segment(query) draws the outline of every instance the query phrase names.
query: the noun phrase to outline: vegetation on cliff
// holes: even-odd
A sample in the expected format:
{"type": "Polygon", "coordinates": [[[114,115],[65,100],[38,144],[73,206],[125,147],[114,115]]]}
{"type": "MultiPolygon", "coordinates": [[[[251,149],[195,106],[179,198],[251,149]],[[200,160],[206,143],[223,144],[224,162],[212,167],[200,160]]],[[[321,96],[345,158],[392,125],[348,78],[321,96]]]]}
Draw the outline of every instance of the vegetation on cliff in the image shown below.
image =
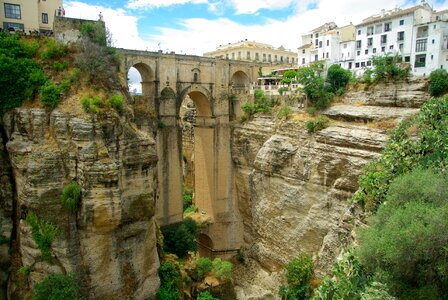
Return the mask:
{"type": "Polygon", "coordinates": [[[367,220],[368,226],[358,229],[359,236],[356,247],[335,267],[332,276],[324,279],[323,283],[314,294],[314,299],[394,299],[442,299],[448,292],[448,235],[448,194],[444,188],[448,182],[447,176],[448,156],[446,145],[448,140],[448,97],[432,99],[423,105],[419,114],[402,122],[392,135],[381,156],[368,165],[359,181],[360,187],[355,197],[356,201],[365,207],[366,212],[371,215],[367,220]]]}

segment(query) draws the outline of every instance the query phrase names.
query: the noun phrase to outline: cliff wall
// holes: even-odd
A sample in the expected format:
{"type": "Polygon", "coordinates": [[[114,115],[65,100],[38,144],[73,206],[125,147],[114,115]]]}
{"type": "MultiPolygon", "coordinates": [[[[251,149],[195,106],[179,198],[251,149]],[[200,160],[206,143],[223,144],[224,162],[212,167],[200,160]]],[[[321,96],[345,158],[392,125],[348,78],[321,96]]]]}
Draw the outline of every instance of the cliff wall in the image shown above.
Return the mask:
{"type": "MultiPolygon", "coordinates": [[[[40,108],[19,108],[9,112],[3,117],[6,138],[3,156],[7,153],[11,166],[15,198],[14,209],[8,207],[11,203],[10,196],[2,194],[0,198],[2,219],[2,232],[12,225],[3,223],[3,215],[15,213],[12,220],[16,225],[12,254],[12,269],[9,282],[8,293],[11,299],[29,298],[31,287],[50,273],[75,273],[80,278],[82,295],[88,299],[145,299],[154,297],[159,285],[157,270],[159,266],[156,245],[156,225],[154,219],[154,212],[156,192],[156,165],[157,161],[154,138],[138,130],[129,122],[111,109],[98,115],[76,114],[70,109],[55,109],[50,113],[40,108]],[[32,236],[32,230],[25,217],[32,211],[41,219],[54,224],[58,229],[58,234],[52,244],[50,261],[42,259],[41,252],[32,236]],[[77,212],[70,212],[61,205],[61,196],[64,186],[74,180],[81,186],[82,192],[81,204],[77,212]],[[19,271],[20,267],[29,269],[29,276],[19,271]]],[[[8,176],[1,167],[1,175],[8,176]]]]}
{"type": "Polygon", "coordinates": [[[304,253],[312,254],[315,265],[315,275],[319,278],[330,271],[334,262],[350,238],[350,232],[356,220],[354,216],[358,213],[349,200],[358,187],[357,182],[363,167],[380,153],[388,138],[388,130],[396,125],[399,120],[418,111],[418,105],[427,100],[428,96],[424,91],[425,84],[422,80],[398,85],[382,84],[369,91],[350,92],[343,101],[326,109],[323,113],[332,119],[329,127],[315,133],[308,133],[304,122],[311,117],[299,110],[289,121],[279,121],[269,116],[259,116],[246,123],[236,125],[233,136],[232,158],[235,164],[235,183],[240,212],[243,217],[244,229],[244,253],[249,259],[245,266],[237,267],[237,290],[239,299],[278,299],[278,288],[282,282],[281,270],[286,263],[304,253]]]}

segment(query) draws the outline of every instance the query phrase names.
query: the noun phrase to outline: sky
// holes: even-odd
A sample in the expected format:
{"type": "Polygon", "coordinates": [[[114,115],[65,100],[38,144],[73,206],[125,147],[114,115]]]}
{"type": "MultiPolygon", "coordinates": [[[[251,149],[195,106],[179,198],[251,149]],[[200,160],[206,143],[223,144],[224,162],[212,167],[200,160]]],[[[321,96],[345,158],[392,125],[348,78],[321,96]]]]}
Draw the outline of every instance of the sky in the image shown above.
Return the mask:
{"type": "MultiPolygon", "coordinates": [[[[355,25],[371,15],[379,14],[382,9],[406,8],[418,4],[422,0],[88,0],[72,1],[63,1],[67,17],[97,20],[101,11],[107,27],[112,34],[113,46],[120,48],[169,52],[173,51],[179,54],[201,55],[206,52],[215,50],[219,45],[237,42],[245,39],[270,44],[276,48],[282,46],[289,50],[296,51],[301,44],[301,35],[327,22],[335,21],[338,26],[347,25],[351,22],[355,25]]],[[[435,10],[448,9],[448,0],[426,0],[435,10]]],[[[132,73],[131,81],[139,80],[132,73]]]]}

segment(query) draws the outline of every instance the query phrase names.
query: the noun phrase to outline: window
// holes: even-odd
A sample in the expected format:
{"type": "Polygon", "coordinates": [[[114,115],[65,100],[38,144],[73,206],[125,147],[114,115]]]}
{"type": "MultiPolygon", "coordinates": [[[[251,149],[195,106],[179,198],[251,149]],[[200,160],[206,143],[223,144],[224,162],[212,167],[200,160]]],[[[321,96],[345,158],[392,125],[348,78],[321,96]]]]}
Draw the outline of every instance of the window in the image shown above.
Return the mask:
{"type": "Polygon", "coordinates": [[[319,41],[319,48],[322,48],[323,44],[322,45],[322,41],[319,41]]]}
{"type": "Polygon", "coordinates": [[[5,18],[17,19],[21,19],[21,14],[20,5],[5,3],[4,4],[5,18]]]}
{"type": "MultiPolygon", "coordinates": [[[[283,62],[283,56],[280,56],[280,61],[283,62]]],[[[304,51],[303,53],[305,53],[304,51]]]]}
{"type": "Polygon", "coordinates": [[[404,20],[403,19],[399,21],[399,24],[400,26],[404,25],[404,20]]]}
{"type": "Polygon", "coordinates": [[[357,40],[356,43],[356,48],[359,49],[360,49],[362,45],[362,41],[361,40],[357,40]]]}
{"type": "Polygon", "coordinates": [[[316,53],[315,58],[315,59],[313,60],[318,61],[318,55],[316,53]]]}
{"type": "Polygon", "coordinates": [[[390,50],[393,50],[394,48],[393,44],[392,46],[391,44],[389,47],[390,50]]]}
{"type": "Polygon", "coordinates": [[[327,40],[326,43],[327,46],[329,46],[329,40],[327,40]]]}
{"type": "Polygon", "coordinates": [[[329,58],[329,52],[326,53],[326,58],[329,58]]]}
{"type": "Polygon", "coordinates": [[[48,24],[48,14],[46,13],[42,13],[42,23],[47,24],[48,24]]]}
{"type": "Polygon", "coordinates": [[[404,59],[405,62],[410,62],[410,56],[406,56],[404,59]]]}
{"type": "Polygon", "coordinates": [[[381,42],[382,44],[387,43],[387,35],[381,35],[381,42]]]}
{"type": "Polygon", "coordinates": [[[318,39],[315,39],[315,46],[319,45],[318,44],[318,39]]]}
{"type": "Polygon", "coordinates": [[[349,62],[348,67],[348,69],[351,69],[352,67],[352,62],[349,62]]]}
{"type": "Polygon", "coordinates": [[[432,44],[435,44],[435,39],[432,39],[432,44]]]}
{"type": "Polygon", "coordinates": [[[415,65],[414,65],[416,68],[421,67],[425,67],[426,63],[426,54],[421,54],[423,55],[416,55],[415,60],[415,65]]]}
{"type": "Polygon", "coordinates": [[[361,35],[361,30],[358,30],[358,35],[361,35]]]}
{"type": "Polygon", "coordinates": [[[373,44],[373,38],[371,37],[372,38],[368,38],[367,42],[367,46],[372,46],[373,44]]]}
{"type": "Polygon", "coordinates": [[[360,53],[362,52],[358,51],[357,52],[357,56],[360,56],[360,53]]]}
{"type": "Polygon", "coordinates": [[[293,58],[291,58],[291,62],[294,63],[295,61],[295,59],[293,58]]]}
{"type": "Polygon", "coordinates": [[[227,52],[226,57],[226,59],[229,59],[229,54],[227,52]]]}
{"type": "Polygon", "coordinates": [[[302,64],[305,64],[305,58],[302,58],[302,64]]]}
{"type": "Polygon", "coordinates": [[[385,23],[384,26],[384,32],[386,32],[391,31],[392,27],[391,25],[393,24],[390,22],[387,23],[385,23]]]}
{"type": "Polygon", "coordinates": [[[369,35],[373,35],[374,31],[374,27],[372,26],[368,27],[367,28],[367,33],[368,37],[369,35]]]}
{"type": "Polygon", "coordinates": [[[259,53],[256,53],[255,56],[255,58],[258,62],[259,58],[259,53]]]}
{"type": "Polygon", "coordinates": [[[271,54],[268,54],[268,61],[271,62],[271,54]]]}
{"type": "Polygon", "coordinates": [[[427,39],[421,39],[416,41],[416,52],[421,52],[426,51],[427,47],[427,39]]]}
{"type": "Polygon", "coordinates": [[[3,28],[7,30],[12,29],[17,30],[24,31],[24,24],[11,22],[3,22],[3,28]]]}
{"type": "Polygon", "coordinates": [[[404,44],[402,43],[400,44],[399,45],[399,51],[402,52],[403,52],[404,48],[404,44]]]}
{"type": "Polygon", "coordinates": [[[263,62],[266,62],[266,54],[263,54],[263,62]]]}
{"type": "Polygon", "coordinates": [[[405,32],[403,31],[399,32],[397,34],[397,41],[402,41],[404,40],[404,36],[405,32]]]}
{"type": "Polygon", "coordinates": [[[434,56],[432,55],[431,55],[431,59],[432,61],[434,56]]]}
{"type": "Polygon", "coordinates": [[[235,58],[235,53],[232,53],[232,60],[236,59],[235,58]]]}
{"type": "Polygon", "coordinates": [[[306,50],[304,48],[302,51],[302,54],[305,54],[306,50]]]}
{"type": "Polygon", "coordinates": [[[361,67],[365,67],[365,62],[361,62],[361,67]]]}
{"type": "Polygon", "coordinates": [[[240,61],[241,57],[241,52],[238,52],[238,58],[240,61]]]}
{"type": "Polygon", "coordinates": [[[289,63],[289,57],[286,57],[286,63],[289,63]]]}
{"type": "Polygon", "coordinates": [[[277,62],[277,55],[274,55],[274,61],[277,62]]]}
{"type": "Polygon", "coordinates": [[[382,47],[381,48],[381,52],[383,52],[384,54],[385,50],[385,46],[384,46],[382,47]]]}
{"type": "Polygon", "coordinates": [[[375,34],[378,34],[383,32],[382,27],[383,29],[382,24],[378,24],[376,25],[375,26],[375,34]]]}
{"type": "Polygon", "coordinates": [[[344,44],[344,49],[347,48],[347,44],[344,44]]]}
{"type": "Polygon", "coordinates": [[[358,68],[359,68],[360,64],[357,62],[356,64],[355,62],[355,67],[358,68]]]}
{"type": "Polygon", "coordinates": [[[369,52],[367,48],[365,51],[366,56],[367,54],[368,56],[368,52],[369,52]]]}
{"type": "Polygon", "coordinates": [[[371,66],[372,65],[371,61],[367,61],[367,66],[371,66]]]}
{"type": "Polygon", "coordinates": [[[317,39],[319,37],[319,33],[316,33],[315,36],[317,39]]]}
{"type": "Polygon", "coordinates": [[[376,47],[375,49],[374,47],[372,52],[375,54],[376,52],[376,47]]]}

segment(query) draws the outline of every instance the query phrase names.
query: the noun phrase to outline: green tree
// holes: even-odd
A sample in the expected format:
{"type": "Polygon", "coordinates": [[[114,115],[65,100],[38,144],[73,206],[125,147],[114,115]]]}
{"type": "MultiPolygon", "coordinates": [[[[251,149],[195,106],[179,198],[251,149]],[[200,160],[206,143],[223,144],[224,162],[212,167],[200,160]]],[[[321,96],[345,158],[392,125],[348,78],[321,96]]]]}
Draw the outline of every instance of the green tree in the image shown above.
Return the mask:
{"type": "Polygon", "coordinates": [[[159,275],[161,283],[159,290],[156,296],[156,300],[176,300],[181,299],[182,281],[181,274],[178,266],[170,261],[166,261],[161,264],[159,271],[159,275]]]}
{"type": "Polygon", "coordinates": [[[373,77],[376,82],[383,80],[391,80],[395,81],[409,77],[410,73],[410,65],[404,64],[401,55],[397,54],[394,55],[390,53],[385,54],[387,55],[378,55],[372,57],[373,73],[373,77]]]}
{"type": "Polygon", "coordinates": [[[327,105],[327,104],[332,98],[333,94],[329,92],[325,89],[325,80],[321,76],[323,69],[323,62],[317,62],[308,67],[303,67],[298,69],[297,74],[298,82],[303,85],[303,90],[309,100],[313,103],[316,108],[321,108],[327,105]]]}
{"type": "Polygon", "coordinates": [[[289,262],[286,267],[286,277],[288,285],[281,287],[279,292],[280,296],[284,299],[309,299],[311,289],[310,284],[313,274],[313,263],[311,257],[308,255],[303,255],[289,262]]]}
{"type": "Polygon", "coordinates": [[[69,275],[52,273],[40,282],[34,285],[33,290],[33,294],[32,299],[35,300],[77,300],[81,299],[79,292],[80,288],[78,282],[73,274],[67,274],[69,275]]]}
{"type": "Polygon", "coordinates": [[[431,95],[434,96],[439,96],[448,91],[448,72],[444,69],[438,69],[433,71],[432,71],[429,77],[429,84],[428,88],[431,95]]]}
{"type": "Polygon", "coordinates": [[[182,258],[186,256],[189,251],[197,251],[196,237],[198,235],[196,223],[190,218],[185,218],[185,220],[177,224],[169,225],[161,228],[162,233],[164,237],[164,243],[163,247],[165,252],[172,253],[176,254],[178,257],[182,258]]]}
{"type": "Polygon", "coordinates": [[[293,83],[295,79],[296,79],[298,74],[297,71],[291,70],[287,70],[283,75],[283,77],[282,82],[289,85],[289,84],[293,83]]]}
{"type": "Polygon", "coordinates": [[[198,295],[197,300],[220,300],[217,298],[213,297],[213,295],[208,291],[204,291],[202,292],[198,295]]]}
{"type": "Polygon", "coordinates": [[[351,76],[352,76],[350,71],[343,68],[339,65],[338,64],[334,64],[328,68],[326,81],[329,83],[334,93],[335,92],[336,92],[342,88],[345,88],[348,83],[350,80],[351,76]]]}

